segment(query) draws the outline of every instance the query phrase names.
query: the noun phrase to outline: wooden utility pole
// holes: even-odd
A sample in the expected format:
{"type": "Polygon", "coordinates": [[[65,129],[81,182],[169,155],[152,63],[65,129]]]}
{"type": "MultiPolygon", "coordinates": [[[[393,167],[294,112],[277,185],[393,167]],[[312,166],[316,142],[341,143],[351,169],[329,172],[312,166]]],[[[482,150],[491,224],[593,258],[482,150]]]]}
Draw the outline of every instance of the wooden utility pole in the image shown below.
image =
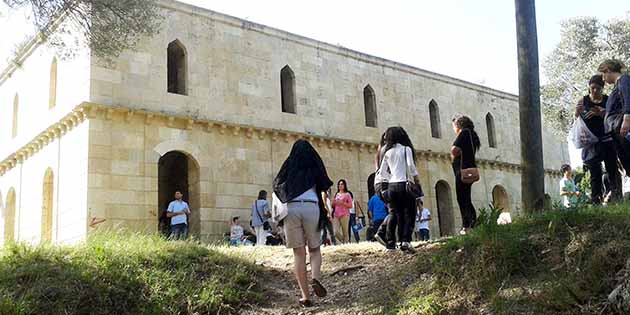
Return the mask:
{"type": "Polygon", "coordinates": [[[521,156],[522,174],[521,181],[523,210],[530,212],[542,210],[544,197],[544,176],[540,98],[539,69],[536,22],[535,9],[535,0],[515,0],[516,25],[518,58],[519,93],[520,134],[521,140],[521,156]]]}

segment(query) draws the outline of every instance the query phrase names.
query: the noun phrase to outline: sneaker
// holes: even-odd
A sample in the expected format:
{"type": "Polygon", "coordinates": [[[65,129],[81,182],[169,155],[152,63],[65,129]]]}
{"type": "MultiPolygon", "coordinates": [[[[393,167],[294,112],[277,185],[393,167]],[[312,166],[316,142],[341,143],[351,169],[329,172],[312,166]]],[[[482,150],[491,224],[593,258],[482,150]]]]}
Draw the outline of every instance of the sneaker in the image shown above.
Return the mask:
{"type": "Polygon", "coordinates": [[[394,252],[396,251],[396,247],[395,245],[391,246],[393,245],[386,245],[385,249],[384,251],[388,253],[394,252]]]}
{"type": "Polygon", "coordinates": [[[382,245],[386,247],[388,247],[388,244],[387,243],[381,235],[377,234],[374,237],[375,240],[382,245]]]}
{"type": "Polygon", "coordinates": [[[413,248],[409,242],[402,242],[400,246],[400,250],[404,252],[407,252],[411,253],[415,252],[415,249],[413,248]]]}
{"type": "Polygon", "coordinates": [[[466,235],[467,233],[465,228],[462,228],[459,233],[461,235],[466,235]]]}

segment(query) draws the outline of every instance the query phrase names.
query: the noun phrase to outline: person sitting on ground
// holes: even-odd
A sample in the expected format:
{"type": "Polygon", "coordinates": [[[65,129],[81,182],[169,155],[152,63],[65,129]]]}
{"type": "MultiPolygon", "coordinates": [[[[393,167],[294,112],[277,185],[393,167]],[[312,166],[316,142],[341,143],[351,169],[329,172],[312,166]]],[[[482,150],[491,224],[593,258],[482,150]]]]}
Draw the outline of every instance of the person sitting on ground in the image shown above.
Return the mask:
{"type": "Polygon", "coordinates": [[[172,221],[170,226],[171,230],[170,234],[169,239],[174,240],[182,240],[188,238],[188,224],[187,226],[188,217],[191,213],[188,205],[183,199],[183,194],[179,190],[175,192],[175,200],[171,202],[168,207],[166,216],[172,221]]]}
{"type": "Polygon", "coordinates": [[[416,221],[416,231],[417,235],[416,236],[419,241],[430,241],[430,235],[429,222],[431,219],[431,217],[429,209],[423,207],[423,201],[418,199],[417,203],[418,205],[416,221]]]}
{"type": "Polygon", "coordinates": [[[250,241],[245,233],[244,228],[240,225],[240,221],[238,216],[232,218],[230,229],[230,245],[236,246],[243,245],[253,245],[253,242],[250,241]]]}
{"type": "Polygon", "coordinates": [[[580,194],[572,178],[572,172],[571,167],[567,164],[563,164],[560,171],[564,174],[563,178],[559,182],[560,191],[560,195],[563,199],[563,205],[567,208],[575,207],[577,205],[580,194]]]}
{"type": "Polygon", "coordinates": [[[321,157],[308,141],[300,139],[295,142],[288,157],[284,162],[273,182],[273,193],[272,220],[283,224],[286,240],[286,247],[293,249],[295,274],[301,293],[299,304],[305,307],[309,307],[313,305],[310,297],[306,264],[306,250],[308,247],[312,277],[311,286],[315,294],[319,297],[325,297],[328,293],[321,283],[321,271],[322,257],[320,249],[321,241],[320,233],[326,213],[324,205],[324,192],[330,188],[333,184],[328,175],[321,157]]]}

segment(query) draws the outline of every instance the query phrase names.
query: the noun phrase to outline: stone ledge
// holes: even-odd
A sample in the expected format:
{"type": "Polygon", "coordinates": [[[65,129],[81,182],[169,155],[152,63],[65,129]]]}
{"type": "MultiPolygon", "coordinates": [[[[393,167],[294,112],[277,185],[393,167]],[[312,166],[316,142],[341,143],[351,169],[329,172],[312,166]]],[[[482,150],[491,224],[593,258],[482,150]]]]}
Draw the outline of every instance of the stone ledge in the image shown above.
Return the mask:
{"type": "MultiPolygon", "coordinates": [[[[304,133],[217,121],[201,120],[186,116],[178,116],[159,112],[155,112],[84,102],[79,105],[71,112],[41,133],[28,143],[0,162],[0,176],[32,156],[57,137],[61,137],[85,120],[95,119],[114,120],[130,124],[135,119],[140,119],[147,125],[165,126],[171,128],[186,130],[198,129],[208,133],[231,134],[235,136],[244,136],[248,138],[257,138],[261,140],[269,138],[274,142],[281,141],[287,143],[300,139],[306,139],[318,147],[326,147],[333,149],[374,153],[378,147],[377,143],[362,142],[304,133]]],[[[479,159],[477,163],[481,168],[519,173],[523,170],[521,165],[493,160],[479,159]]],[[[436,152],[429,150],[417,150],[417,155],[421,160],[431,161],[450,162],[450,154],[445,152],[436,152]]],[[[555,177],[561,177],[560,171],[547,169],[544,174],[555,177]]]]}

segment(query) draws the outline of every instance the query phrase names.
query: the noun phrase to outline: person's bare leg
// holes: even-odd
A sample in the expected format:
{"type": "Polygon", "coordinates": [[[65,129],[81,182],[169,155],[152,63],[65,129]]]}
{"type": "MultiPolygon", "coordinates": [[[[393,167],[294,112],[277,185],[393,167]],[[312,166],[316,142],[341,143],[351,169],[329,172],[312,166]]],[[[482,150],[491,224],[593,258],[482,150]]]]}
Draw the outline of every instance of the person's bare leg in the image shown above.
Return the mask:
{"type": "MultiPolygon", "coordinates": [[[[306,252],[305,247],[293,248],[294,260],[294,270],[296,277],[301,293],[303,300],[310,300],[309,294],[309,290],[307,277],[306,264],[306,252]]],[[[321,263],[321,257],[320,259],[320,265],[321,263]]]]}
{"type": "Polygon", "coordinates": [[[313,279],[321,280],[321,270],[322,258],[321,254],[320,247],[318,247],[313,249],[309,248],[309,257],[311,268],[311,275],[313,279]]]}

